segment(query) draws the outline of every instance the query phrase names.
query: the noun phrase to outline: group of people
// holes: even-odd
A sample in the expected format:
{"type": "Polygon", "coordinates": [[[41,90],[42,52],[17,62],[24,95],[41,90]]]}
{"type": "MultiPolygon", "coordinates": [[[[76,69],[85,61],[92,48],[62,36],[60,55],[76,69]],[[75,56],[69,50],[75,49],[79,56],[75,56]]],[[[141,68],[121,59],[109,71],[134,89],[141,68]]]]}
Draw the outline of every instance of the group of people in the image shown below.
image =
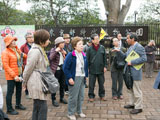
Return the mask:
{"type": "MultiPolygon", "coordinates": [[[[99,34],[95,34],[91,35],[91,38],[84,47],[82,38],[78,37],[74,37],[70,43],[70,38],[69,34],[64,34],[63,37],[57,37],[55,40],[55,47],[53,47],[47,55],[44,49],[50,42],[50,36],[49,32],[43,29],[34,31],[34,35],[31,33],[27,33],[25,37],[27,42],[19,49],[16,45],[17,37],[7,36],[4,40],[6,47],[2,54],[2,61],[5,72],[7,83],[7,90],[6,99],[7,113],[13,115],[17,115],[18,113],[15,109],[23,110],[27,109],[21,103],[21,97],[22,85],[25,90],[26,98],[33,98],[33,105],[32,120],[47,120],[47,104],[48,94],[43,93],[42,88],[41,77],[38,71],[45,72],[49,69],[51,69],[53,73],[58,80],[60,87],[59,91],[60,97],[60,102],[64,104],[68,104],[68,115],[67,115],[70,120],[76,120],[75,112],[82,118],[86,117],[82,110],[82,103],[83,105],[85,87],[88,86],[89,90],[88,92],[89,102],[94,102],[95,98],[94,90],[95,88],[96,78],[98,81],[99,89],[98,94],[100,101],[106,101],[105,94],[105,90],[104,83],[105,81],[104,74],[107,70],[107,60],[105,47],[100,44],[99,34]],[[16,104],[14,109],[12,105],[12,96],[14,92],[14,88],[16,85],[16,104]],[[68,91],[69,95],[68,102],[64,97],[64,92],[68,91]],[[90,82],[87,86],[86,81],[90,82]]],[[[111,71],[112,85],[112,96],[113,100],[123,99],[123,68],[118,68],[115,64],[116,56],[118,52],[123,58],[123,60],[134,50],[140,57],[125,64],[131,66],[131,71],[133,79],[133,88],[128,91],[130,98],[130,104],[123,107],[127,109],[132,108],[131,114],[136,114],[142,112],[143,108],[143,96],[141,88],[142,72],[142,68],[136,70],[133,66],[141,64],[147,61],[149,56],[154,56],[154,51],[156,50],[154,41],[151,41],[145,48],[138,43],[138,36],[130,32],[127,36],[126,42],[122,41],[122,36],[119,32],[116,37],[112,39],[112,47],[109,52],[110,56],[111,71]],[[131,46],[127,50],[126,48],[127,44],[131,46]]],[[[51,97],[53,106],[57,107],[60,105],[56,99],[56,93],[50,95],[51,97]]],[[[148,76],[146,77],[151,77],[152,71],[146,71],[148,76]]],[[[149,61],[146,66],[150,67],[154,65],[149,61]]]]}

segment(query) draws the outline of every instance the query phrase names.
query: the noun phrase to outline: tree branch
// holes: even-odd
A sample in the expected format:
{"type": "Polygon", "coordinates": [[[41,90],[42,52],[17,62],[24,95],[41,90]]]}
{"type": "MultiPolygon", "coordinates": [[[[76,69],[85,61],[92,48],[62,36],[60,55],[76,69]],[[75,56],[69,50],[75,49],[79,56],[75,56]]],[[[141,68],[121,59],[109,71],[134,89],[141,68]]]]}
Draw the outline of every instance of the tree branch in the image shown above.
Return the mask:
{"type": "Polygon", "coordinates": [[[126,0],[126,1],[125,5],[123,5],[118,17],[118,22],[119,24],[123,24],[125,17],[127,14],[131,5],[132,0],[126,0]]]}

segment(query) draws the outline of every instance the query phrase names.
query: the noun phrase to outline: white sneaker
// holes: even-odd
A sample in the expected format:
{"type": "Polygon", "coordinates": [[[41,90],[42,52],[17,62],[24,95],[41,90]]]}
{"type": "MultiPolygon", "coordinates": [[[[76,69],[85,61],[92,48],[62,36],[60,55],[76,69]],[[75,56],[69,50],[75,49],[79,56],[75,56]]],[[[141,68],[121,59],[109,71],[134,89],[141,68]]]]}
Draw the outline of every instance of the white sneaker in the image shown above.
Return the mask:
{"type": "Polygon", "coordinates": [[[75,115],[67,115],[67,117],[71,120],[76,120],[76,119],[75,115]]]}
{"type": "Polygon", "coordinates": [[[69,95],[69,91],[65,91],[65,95],[69,95]]]}
{"type": "Polygon", "coordinates": [[[78,115],[82,118],[85,118],[87,116],[83,113],[81,113],[78,115]]]}

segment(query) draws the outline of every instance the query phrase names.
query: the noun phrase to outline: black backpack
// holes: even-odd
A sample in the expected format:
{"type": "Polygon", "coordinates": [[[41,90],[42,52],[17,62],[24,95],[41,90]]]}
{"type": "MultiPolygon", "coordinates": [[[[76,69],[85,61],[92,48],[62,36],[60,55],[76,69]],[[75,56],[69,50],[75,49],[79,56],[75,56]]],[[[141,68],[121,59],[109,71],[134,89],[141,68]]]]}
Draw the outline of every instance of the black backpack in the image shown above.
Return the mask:
{"type": "Polygon", "coordinates": [[[128,89],[132,89],[133,87],[133,78],[131,72],[131,66],[129,66],[126,64],[124,68],[123,74],[123,78],[125,82],[125,84],[127,88],[128,89]]]}
{"type": "Polygon", "coordinates": [[[116,52],[116,54],[114,58],[114,64],[117,70],[118,69],[123,69],[126,63],[124,57],[120,55],[122,54],[119,54],[119,52],[116,52]]]}

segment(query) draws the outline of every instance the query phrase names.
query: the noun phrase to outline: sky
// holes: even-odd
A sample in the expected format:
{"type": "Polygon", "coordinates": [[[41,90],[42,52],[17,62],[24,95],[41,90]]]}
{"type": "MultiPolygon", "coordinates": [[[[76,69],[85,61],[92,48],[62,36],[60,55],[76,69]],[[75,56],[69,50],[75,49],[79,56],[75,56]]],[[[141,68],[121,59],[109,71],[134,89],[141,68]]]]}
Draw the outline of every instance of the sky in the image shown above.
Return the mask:
{"type": "MultiPolygon", "coordinates": [[[[127,16],[130,15],[134,13],[135,10],[136,12],[139,8],[141,4],[142,3],[146,0],[132,0],[132,3],[129,11],[127,15],[127,16]]],[[[27,0],[20,0],[20,6],[19,4],[16,8],[20,10],[26,11],[30,9],[31,5],[31,4],[24,2],[27,0]]],[[[103,3],[103,1],[102,0],[98,0],[98,4],[100,9],[100,13],[102,13],[100,15],[101,19],[105,20],[106,19],[105,10],[103,3]]],[[[127,0],[122,0],[122,4],[125,4],[125,1],[127,0]]]]}

